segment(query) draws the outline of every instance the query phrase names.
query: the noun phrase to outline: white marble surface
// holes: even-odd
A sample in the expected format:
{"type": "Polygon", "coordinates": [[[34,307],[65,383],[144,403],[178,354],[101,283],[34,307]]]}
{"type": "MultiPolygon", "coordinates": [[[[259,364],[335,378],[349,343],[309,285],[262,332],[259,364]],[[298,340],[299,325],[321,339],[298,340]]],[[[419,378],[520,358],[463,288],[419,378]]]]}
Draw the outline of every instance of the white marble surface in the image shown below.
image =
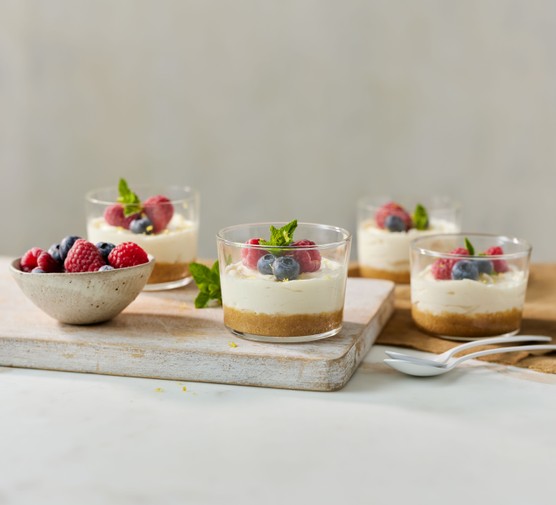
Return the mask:
{"type": "Polygon", "coordinates": [[[155,504],[410,503],[477,503],[536,504],[553,503],[556,493],[553,484],[554,450],[556,443],[556,377],[476,361],[444,376],[424,380],[403,376],[381,364],[385,347],[375,346],[349,384],[337,393],[318,393],[41,371],[0,368],[0,504],[80,504],[155,504]]]}

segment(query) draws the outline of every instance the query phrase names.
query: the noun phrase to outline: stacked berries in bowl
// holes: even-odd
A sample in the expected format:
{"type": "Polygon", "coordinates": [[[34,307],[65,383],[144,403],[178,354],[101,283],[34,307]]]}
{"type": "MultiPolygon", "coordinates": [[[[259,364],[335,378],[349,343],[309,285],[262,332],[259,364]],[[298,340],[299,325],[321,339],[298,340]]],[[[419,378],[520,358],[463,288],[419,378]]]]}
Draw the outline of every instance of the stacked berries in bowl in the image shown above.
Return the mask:
{"type": "Polygon", "coordinates": [[[321,339],[337,334],[342,326],[345,291],[351,236],[346,230],[330,226],[304,223],[299,223],[295,220],[288,223],[273,224],[267,223],[234,226],[221,230],[217,236],[224,323],[233,333],[248,339],[269,342],[301,342],[321,339]]]}
{"type": "Polygon", "coordinates": [[[68,236],[46,250],[36,247],[31,248],[20,258],[13,261],[10,269],[13,276],[25,295],[38,307],[58,321],[70,324],[90,324],[106,321],[116,316],[136,298],[145,285],[154,265],[154,258],[148,256],[142,248],[133,242],[122,243],[116,246],[110,243],[103,243],[94,244],[76,236],[68,236]]]}
{"type": "Polygon", "coordinates": [[[445,234],[420,238],[411,243],[411,289],[412,317],[417,326],[432,334],[462,340],[506,334],[517,333],[520,328],[528,278],[531,247],[521,239],[485,234],[445,234]]]}

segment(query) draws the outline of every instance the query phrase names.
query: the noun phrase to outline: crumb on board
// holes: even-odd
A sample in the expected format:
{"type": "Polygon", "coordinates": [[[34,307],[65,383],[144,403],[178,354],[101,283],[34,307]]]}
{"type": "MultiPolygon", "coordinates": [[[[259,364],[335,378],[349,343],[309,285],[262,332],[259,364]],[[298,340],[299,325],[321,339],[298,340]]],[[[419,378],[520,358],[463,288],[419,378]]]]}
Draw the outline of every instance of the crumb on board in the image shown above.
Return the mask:
{"type": "Polygon", "coordinates": [[[158,387],[153,391],[158,392],[164,392],[164,389],[162,387],[158,387]]]}
{"type": "Polygon", "coordinates": [[[238,347],[236,343],[232,341],[230,341],[228,345],[230,345],[228,346],[232,348],[236,348],[238,347]]]}
{"type": "Polygon", "coordinates": [[[185,386],[186,385],[182,386],[182,391],[185,392],[187,391],[187,387],[185,386]]]}

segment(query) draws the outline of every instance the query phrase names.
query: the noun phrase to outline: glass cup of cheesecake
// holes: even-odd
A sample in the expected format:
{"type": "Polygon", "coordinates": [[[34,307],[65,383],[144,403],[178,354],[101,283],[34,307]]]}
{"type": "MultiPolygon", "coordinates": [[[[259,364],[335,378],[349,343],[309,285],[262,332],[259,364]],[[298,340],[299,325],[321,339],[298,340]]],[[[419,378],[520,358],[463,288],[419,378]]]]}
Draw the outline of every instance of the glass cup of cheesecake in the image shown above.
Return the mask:
{"type": "Polygon", "coordinates": [[[400,284],[410,283],[410,271],[409,248],[411,241],[422,236],[441,233],[455,233],[460,232],[461,206],[447,197],[433,197],[419,200],[408,196],[392,197],[388,196],[364,197],[358,203],[357,250],[360,275],[364,277],[384,279],[400,284]]]}
{"type": "Polygon", "coordinates": [[[307,342],[326,338],[337,334],[342,328],[344,302],[351,241],[351,234],[344,229],[320,224],[299,223],[295,220],[289,223],[264,223],[237,225],[222,229],[217,235],[218,254],[224,318],[224,323],[231,332],[246,339],[267,342],[307,342]]]}
{"type": "Polygon", "coordinates": [[[123,242],[135,242],[155,258],[154,268],[144,289],[145,291],[172,289],[184,286],[192,280],[189,270],[189,264],[196,260],[198,243],[199,203],[199,193],[190,187],[177,186],[137,185],[132,190],[124,179],[120,179],[118,187],[111,187],[90,191],[86,196],[87,236],[88,240],[96,244],[103,242],[116,245],[123,242]]]}
{"type": "Polygon", "coordinates": [[[427,333],[456,340],[471,340],[483,337],[518,333],[520,329],[528,279],[531,246],[522,239],[486,234],[441,234],[417,239],[411,243],[411,303],[412,317],[416,325],[427,333]]]}

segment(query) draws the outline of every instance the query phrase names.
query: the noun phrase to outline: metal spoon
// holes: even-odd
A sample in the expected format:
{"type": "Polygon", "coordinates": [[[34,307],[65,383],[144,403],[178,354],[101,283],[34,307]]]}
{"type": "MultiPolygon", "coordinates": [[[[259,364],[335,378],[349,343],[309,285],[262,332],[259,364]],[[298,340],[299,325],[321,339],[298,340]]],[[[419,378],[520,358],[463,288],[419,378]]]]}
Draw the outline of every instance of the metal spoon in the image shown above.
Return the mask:
{"type": "Polygon", "coordinates": [[[485,338],[459,345],[433,358],[427,358],[414,356],[393,351],[384,351],[390,358],[428,364],[435,366],[440,366],[447,362],[454,355],[462,351],[478,346],[493,344],[520,342],[532,341],[545,342],[551,341],[551,337],[545,336],[524,335],[510,336],[502,336],[485,338]]]}
{"type": "Polygon", "coordinates": [[[448,364],[432,364],[414,362],[400,359],[385,359],[384,362],[391,367],[405,374],[416,376],[431,376],[440,375],[448,372],[464,361],[487,355],[511,352],[524,351],[547,350],[556,350],[556,345],[550,345],[534,345],[516,346],[478,351],[458,358],[448,364]]]}

